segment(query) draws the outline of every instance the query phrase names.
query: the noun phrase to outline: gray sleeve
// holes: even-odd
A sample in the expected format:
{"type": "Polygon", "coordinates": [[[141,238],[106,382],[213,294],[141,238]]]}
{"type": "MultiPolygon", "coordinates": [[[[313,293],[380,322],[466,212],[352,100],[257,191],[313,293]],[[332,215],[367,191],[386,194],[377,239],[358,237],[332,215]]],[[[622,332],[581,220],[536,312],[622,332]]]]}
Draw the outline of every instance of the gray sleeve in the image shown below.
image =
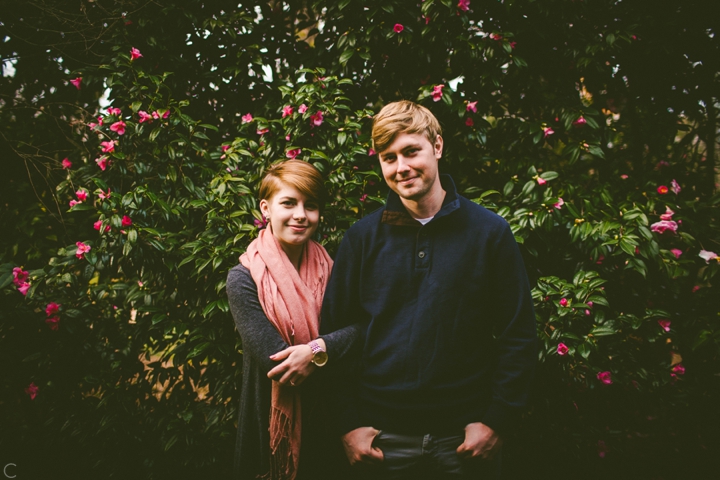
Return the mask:
{"type": "MultiPolygon", "coordinates": [[[[263,310],[258,297],[257,287],[248,269],[240,264],[229,271],[226,288],[231,311],[238,331],[242,339],[243,353],[255,357],[265,374],[280,362],[269,360],[269,356],[288,347],[277,330],[268,319],[263,310]]],[[[359,334],[359,325],[351,325],[340,330],[321,336],[326,343],[329,361],[328,366],[333,365],[333,371],[335,366],[342,364],[359,334]]]]}
{"type": "Polygon", "coordinates": [[[259,301],[257,287],[248,269],[241,265],[238,265],[229,271],[226,287],[230,308],[238,331],[242,340],[243,354],[252,356],[265,374],[279,363],[271,360],[269,356],[282,350],[289,346],[282,338],[279,333],[266,316],[259,301]]]}

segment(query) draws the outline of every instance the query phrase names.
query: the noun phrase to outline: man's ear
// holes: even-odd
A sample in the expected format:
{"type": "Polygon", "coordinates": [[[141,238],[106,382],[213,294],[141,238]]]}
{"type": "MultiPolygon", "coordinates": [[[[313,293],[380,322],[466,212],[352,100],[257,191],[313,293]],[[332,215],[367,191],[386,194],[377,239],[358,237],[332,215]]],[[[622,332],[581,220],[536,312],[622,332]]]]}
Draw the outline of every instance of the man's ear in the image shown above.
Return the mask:
{"type": "Polygon", "coordinates": [[[435,155],[438,160],[442,157],[443,147],[443,138],[439,135],[438,134],[434,144],[434,151],[435,155]]]}

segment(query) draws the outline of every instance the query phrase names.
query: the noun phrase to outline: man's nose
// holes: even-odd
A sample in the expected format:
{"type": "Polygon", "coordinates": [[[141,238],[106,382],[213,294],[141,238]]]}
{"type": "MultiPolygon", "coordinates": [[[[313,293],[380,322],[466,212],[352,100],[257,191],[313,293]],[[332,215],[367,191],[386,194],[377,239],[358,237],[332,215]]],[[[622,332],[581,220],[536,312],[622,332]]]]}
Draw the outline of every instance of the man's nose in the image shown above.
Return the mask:
{"type": "Polygon", "coordinates": [[[404,173],[410,170],[407,159],[403,158],[405,157],[401,155],[399,155],[397,159],[397,172],[400,173],[404,173]]]}

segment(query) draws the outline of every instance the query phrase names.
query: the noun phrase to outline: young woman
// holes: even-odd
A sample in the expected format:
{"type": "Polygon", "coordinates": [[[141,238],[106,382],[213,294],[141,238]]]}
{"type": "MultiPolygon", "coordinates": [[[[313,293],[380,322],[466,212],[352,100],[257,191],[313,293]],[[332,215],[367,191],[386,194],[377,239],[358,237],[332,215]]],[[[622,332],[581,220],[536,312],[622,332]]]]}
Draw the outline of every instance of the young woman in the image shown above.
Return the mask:
{"type": "Polygon", "coordinates": [[[230,307],[243,344],[243,372],[238,434],[235,455],[235,477],[239,479],[286,479],[331,477],[332,462],[327,461],[333,448],[330,437],[325,431],[318,407],[320,396],[312,378],[305,384],[307,378],[327,362],[335,363],[347,352],[358,333],[352,327],[318,338],[319,316],[325,287],[331,271],[332,261],[323,247],[312,239],[318,226],[325,195],[322,175],[311,165],[297,159],[272,165],[267,171],[260,185],[260,209],[268,224],[240,258],[240,264],[229,272],[227,286],[230,307]]]}

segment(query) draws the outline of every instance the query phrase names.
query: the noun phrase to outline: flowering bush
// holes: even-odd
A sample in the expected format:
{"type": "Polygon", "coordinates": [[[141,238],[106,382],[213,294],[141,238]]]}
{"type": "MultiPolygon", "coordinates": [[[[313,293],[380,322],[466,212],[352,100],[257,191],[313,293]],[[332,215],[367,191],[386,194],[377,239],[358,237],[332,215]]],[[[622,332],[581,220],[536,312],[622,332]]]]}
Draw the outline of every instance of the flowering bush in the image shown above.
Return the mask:
{"type": "MultiPolygon", "coordinates": [[[[471,1],[314,2],[290,19],[264,3],[256,9],[222,1],[210,7],[190,1],[126,19],[120,6],[108,7],[118,18],[101,47],[102,62],[72,65],[50,95],[65,95],[59,121],[69,128],[55,135],[47,113],[14,119],[5,103],[0,108],[7,125],[25,121],[25,133],[41,129],[57,150],[47,153],[53,188],[40,200],[61,206],[57,224],[47,206],[21,204],[16,244],[4,243],[0,272],[0,359],[11,368],[1,385],[0,422],[18,448],[41,445],[57,460],[70,456],[80,468],[107,476],[183,477],[188,468],[222,476],[229,470],[233,450],[242,346],[234,330],[224,290],[226,273],[265,223],[257,208],[256,187],[265,167],[286,157],[312,162],[325,174],[330,196],[319,238],[333,254],[348,225],[382,205],[387,191],[368,137],[372,115],[387,101],[412,97],[432,110],[441,121],[446,144],[440,170],[451,173],[463,194],[506,218],[520,244],[532,282],[541,348],[537,387],[523,430],[510,442],[505,456],[510,477],[541,475],[545,458],[562,454],[565,463],[584,467],[601,461],[623,472],[625,458],[672,472],[666,432],[682,440],[672,448],[701,450],[710,436],[693,418],[716,415],[711,391],[720,344],[717,322],[718,198],[709,179],[715,153],[704,132],[713,131],[713,107],[699,114],[697,104],[635,90],[645,77],[633,65],[649,52],[637,38],[639,27],[587,23],[605,16],[608,5],[539,6],[540,1],[506,6],[471,1]],[[108,88],[103,108],[95,101],[108,88]]],[[[612,5],[616,18],[635,15],[634,6],[612,5]]],[[[17,188],[28,204],[32,190],[17,188]]]]}

